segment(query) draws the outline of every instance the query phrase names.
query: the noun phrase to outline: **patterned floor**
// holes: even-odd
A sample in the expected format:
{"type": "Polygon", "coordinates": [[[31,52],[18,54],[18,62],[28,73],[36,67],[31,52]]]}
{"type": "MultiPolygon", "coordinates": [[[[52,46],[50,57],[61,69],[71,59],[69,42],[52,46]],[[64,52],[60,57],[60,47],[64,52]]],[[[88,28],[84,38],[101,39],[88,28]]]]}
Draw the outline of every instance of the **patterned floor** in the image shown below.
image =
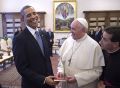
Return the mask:
{"type": "MultiPolygon", "coordinates": [[[[5,88],[20,88],[20,85],[21,77],[18,73],[14,65],[11,66],[4,70],[0,71],[0,84],[2,84],[2,87],[5,88]]],[[[56,69],[58,62],[58,56],[57,55],[53,55],[55,56],[51,57],[52,65],[54,73],[55,75],[56,73],[56,69]]]]}

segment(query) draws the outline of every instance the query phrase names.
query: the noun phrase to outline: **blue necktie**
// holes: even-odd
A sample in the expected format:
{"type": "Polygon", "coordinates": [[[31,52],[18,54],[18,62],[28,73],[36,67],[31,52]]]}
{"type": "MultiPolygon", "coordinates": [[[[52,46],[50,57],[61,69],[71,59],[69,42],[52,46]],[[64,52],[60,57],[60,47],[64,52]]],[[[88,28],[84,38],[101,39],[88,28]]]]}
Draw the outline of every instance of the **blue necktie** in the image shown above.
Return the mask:
{"type": "Polygon", "coordinates": [[[36,38],[36,39],[40,47],[43,54],[44,56],[44,51],[42,39],[38,31],[35,32],[36,38]]]}

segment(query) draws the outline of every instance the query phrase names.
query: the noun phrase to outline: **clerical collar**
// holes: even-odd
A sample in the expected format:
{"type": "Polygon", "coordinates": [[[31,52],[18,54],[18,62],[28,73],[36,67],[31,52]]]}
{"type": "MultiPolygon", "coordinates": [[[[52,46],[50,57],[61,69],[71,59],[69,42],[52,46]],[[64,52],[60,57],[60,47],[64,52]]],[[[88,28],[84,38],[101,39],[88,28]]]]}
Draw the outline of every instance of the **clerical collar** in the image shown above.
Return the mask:
{"type": "Polygon", "coordinates": [[[118,49],[111,51],[106,51],[111,54],[116,52],[120,50],[120,46],[118,49]]]}

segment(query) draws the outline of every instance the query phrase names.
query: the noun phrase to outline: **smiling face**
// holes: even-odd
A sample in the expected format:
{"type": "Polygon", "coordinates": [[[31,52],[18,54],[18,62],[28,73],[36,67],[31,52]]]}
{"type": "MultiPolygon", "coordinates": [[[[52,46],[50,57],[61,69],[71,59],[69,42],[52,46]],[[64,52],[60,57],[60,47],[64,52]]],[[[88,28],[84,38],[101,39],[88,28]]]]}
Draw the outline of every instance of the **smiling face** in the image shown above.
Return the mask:
{"type": "Polygon", "coordinates": [[[30,7],[28,9],[27,7],[24,11],[24,18],[25,24],[29,26],[34,29],[38,26],[38,15],[34,8],[30,7]]]}
{"type": "Polygon", "coordinates": [[[83,32],[84,27],[76,20],[72,22],[71,25],[71,31],[73,39],[76,40],[82,38],[85,34],[84,30],[83,32]]]}

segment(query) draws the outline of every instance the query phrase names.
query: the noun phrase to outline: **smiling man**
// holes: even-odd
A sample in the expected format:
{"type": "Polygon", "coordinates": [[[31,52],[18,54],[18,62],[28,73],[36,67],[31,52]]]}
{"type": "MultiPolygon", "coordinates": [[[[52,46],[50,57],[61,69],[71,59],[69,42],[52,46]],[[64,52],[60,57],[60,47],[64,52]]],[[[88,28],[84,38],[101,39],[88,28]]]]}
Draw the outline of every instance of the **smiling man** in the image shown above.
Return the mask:
{"type": "Polygon", "coordinates": [[[58,65],[58,72],[57,76],[60,77],[62,75],[66,76],[66,82],[63,82],[63,84],[62,88],[96,88],[99,76],[101,75],[102,71],[102,66],[104,66],[104,59],[100,45],[88,35],[87,34],[88,28],[88,24],[86,20],[87,19],[81,18],[76,18],[71,24],[71,36],[68,37],[64,42],[60,49],[60,54],[59,52],[60,57],[60,61],[58,65]]]}
{"type": "Polygon", "coordinates": [[[13,51],[15,62],[16,67],[19,73],[22,77],[22,88],[54,88],[52,87],[56,85],[56,82],[53,81],[54,78],[51,63],[50,59],[49,50],[48,44],[46,38],[40,29],[39,31],[38,28],[38,15],[34,8],[30,6],[25,6],[21,11],[22,19],[24,20],[26,27],[21,33],[14,37],[13,42],[13,51]]]}

